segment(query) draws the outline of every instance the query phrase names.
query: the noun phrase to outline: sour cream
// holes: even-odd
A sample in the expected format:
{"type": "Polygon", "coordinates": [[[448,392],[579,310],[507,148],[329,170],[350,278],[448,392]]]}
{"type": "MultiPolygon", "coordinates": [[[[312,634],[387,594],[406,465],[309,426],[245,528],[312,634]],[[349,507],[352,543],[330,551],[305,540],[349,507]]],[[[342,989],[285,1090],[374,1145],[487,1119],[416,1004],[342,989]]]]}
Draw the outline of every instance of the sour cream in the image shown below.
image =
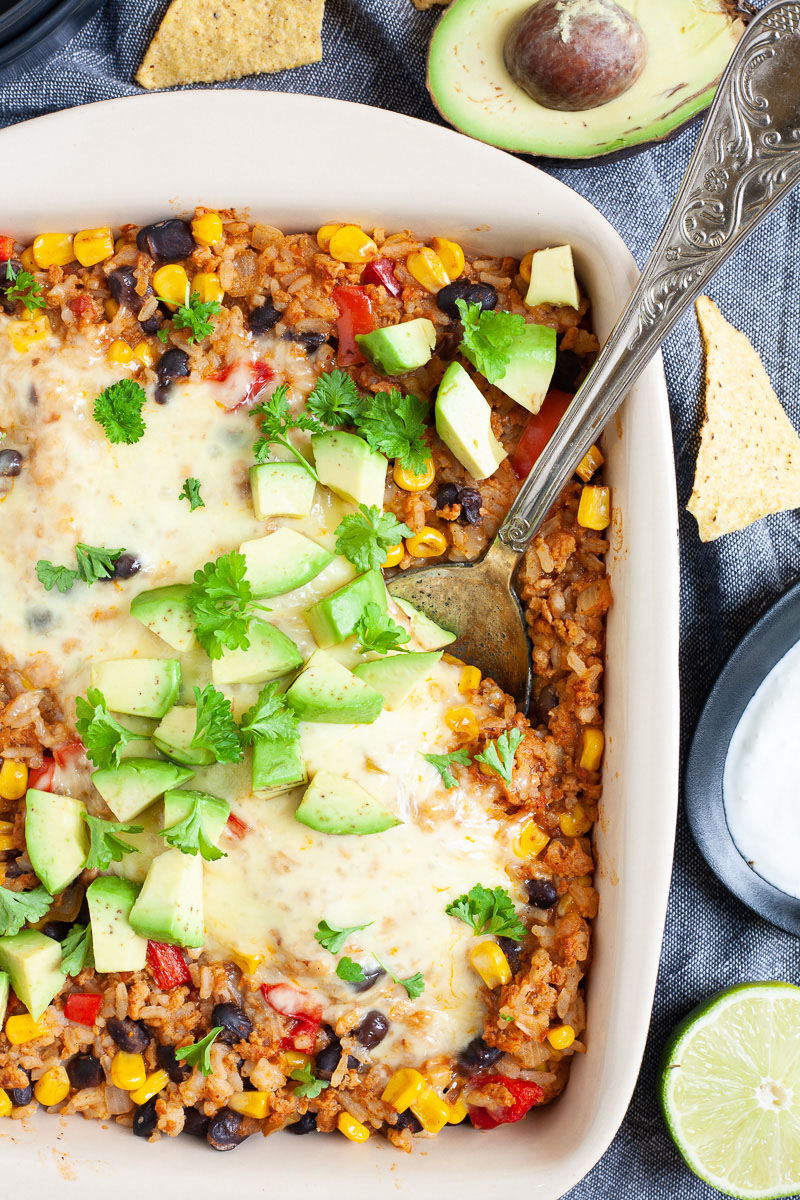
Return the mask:
{"type": "Polygon", "coordinates": [[[800,899],[800,774],[797,755],[800,742],[800,645],[799,641],[778,663],[766,677],[744,711],[730,743],[724,772],[723,791],[726,819],[733,840],[742,856],[760,877],[789,895],[800,899]]]}

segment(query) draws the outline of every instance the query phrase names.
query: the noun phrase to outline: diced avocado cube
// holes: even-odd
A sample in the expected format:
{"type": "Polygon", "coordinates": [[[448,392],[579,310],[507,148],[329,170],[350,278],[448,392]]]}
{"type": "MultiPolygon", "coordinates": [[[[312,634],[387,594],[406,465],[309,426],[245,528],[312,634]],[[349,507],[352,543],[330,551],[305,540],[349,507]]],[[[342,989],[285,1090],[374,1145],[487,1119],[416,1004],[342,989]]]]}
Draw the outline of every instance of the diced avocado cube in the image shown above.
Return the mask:
{"type": "Polygon", "coordinates": [[[446,370],[439,386],[435,408],[435,422],[438,435],[458,460],[477,481],[492,475],[508,454],[492,432],[490,406],[465,369],[455,361],[446,370]]]}
{"type": "Polygon", "coordinates": [[[52,896],[62,891],[82,870],[89,851],[88,827],[82,818],[86,805],[71,797],[29,788],[26,797],[25,835],[28,854],[35,873],[52,896]]]}
{"type": "Polygon", "coordinates": [[[442,649],[456,640],[456,634],[443,628],[433,621],[408,601],[400,597],[392,596],[393,600],[411,620],[411,634],[415,641],[426,651],[442,649]]]}
{"type": "Polygon", "coordinates": [[[91,674],[92,686],[98,688],[104,695],[108,708],[114,712],[157,719],[161,718],[177,702],[181,680],[181,668],[178,660],[133,658],[113,661],[104,661],[94,665],[91,674]]]}
{"type": "Polygon", "coordinates": [[[321,599],[305,612],[305,619],[317,643],[324,648],[343,641],[352,634],[367,604],[376,603],[382,612],[388,611],[388,602],[384,580],[380,569],[373,569],[361,575],[331,594],[321,599]]]}
{"type": "Polygon", "coordinates": [[[177,584],[144,591],[135,597],[130,606],[131,614],[174,649],[180,652],[187,652],[195,646],[194,619],[188,603],[190,584],[177,584]]]}
{"type": "Polygon", "coordinates": [[[556,357],[556,331],[548,326],[526,324],[525,328],[512,342],[507,352],[511,357],[503,375],[495,381],[495,386],[534,414],[538,412],[548,392],[555,367],[556,357]]]}
{"type": "Polygon", "coordinates": [[[383,832],[402,823],[400,819],[384,807],[355,781],[321,769],[316,774],[304,795],[295,813],[295,819],[313,829],[323,833],[337,835],[365,835],[383,832]]]}
{"type": "Polygon", "coordinates": [[[92,782],[119,822],[127,822],[137,816],[168,790],[189,781],[193,776],[193,771],[156,759],[133,757],[125,760],[117,767],[99,769],[92,774],[92,782]]]}
{"type": "Polygon", "coordinates": [[[63,985],[65,978],[62,962],[61,946],[59,942],[36,930],[26,929],[15,935],[0,937],[0,970],[7,972],[14,992],[36,1021],[40,1018],[63,985]]]}
{"type": "Polygon", "coordinates": [[[421,680],[430,672],[441,657],[441,652],[410,652],[397,654],[363,663],[355,667],[353,673],[372,687],[384,697],[385,708],[392,710],[401,706],[421,680]]]}
{"type": "Polygon", "coordinates": [[[310,473],[298,463],[265,463],[250,467],[250,479],[254,513],[259,520],[265,520],[273,516],[284,516],[301,517],[309,515],[312,509],[316,484],[310,473]]]}
{"type": "Polygon", "coordinates": [[[301,752],[301,742],[298,738],[268,740],[263,738],[256,741],[253,748],[252,777],[252,786],[254,791],[269,790],[273,795],[306,782],[307,772],[301,752]]]}
{"type": "Polygon", "coordinates": [[[531,277],[525,303],[529,308],[544,304],[560,306],[569,306],[577,310],[580,305],[580,296],[574,270],[572,251],[570,245],[565,245],[537,251],[533,255],[531,267],[531,277]]]}
{"type": "Polygon", "coordinates": [[[140,890],[137,884],[128,880],[112,876],[100,876],[88,887],[86,895],[90,916],[94,959],[97,970],[106,973],[143,970],[146,961],[147,940],[135,932],[130,924],[130,913],[140,890]]]}
{"type": "Polygon", "coordinates": [[[10,988],[10,980],[9,975],[5,972],[0,972],[0,1028],[4,1023],[8,1004],[10,988]]]}
{"type": "Polygon", "coordinates": [[[196,706],[179,706],[175,705],[166,715],[153,732],[152,739],[155,746],[164,754],[178,762],[190,766],[200,766],[209,765],[215,761],[213,752],[203,747],[192,746],[196,731],[197,711],[196,706]]]}
{"type": "Polygon", "coordinates": [[[250,644],[248,649],[223,650],[221,657],[212,661],[212,678],[215,684],[260,683],[275,680],[302,665],[303,657],[293,640],[275,626],[266,621],[255,620],[249,625],[248,634],[250,644]]]}
{"type": "Polygon", "coordinates": [[[239,550],[246,558],[246,574],[255,595],[266,598],[284,594],[304,585],[314,578],[333,561],[333,555],[306,536],[290,528],[280,528],[268,536],[242,543],[239,550]]]}
{"type": "Polygon", "coordinates": [[[321,483],[343,499],[352,503],[383,508],[388,461],[381,453],[372,450],[364,439],[352,433],[339,431],[312,435],[311,442],[317,472],[321,483]]]}
{"type": "Polygon", "coordinates": [[[164,943],[199,949],[204,943],[203,885],[203,859],[198,855],[187,855],[176,849],[169,849],[153,860],[142,888],[130,914],[130,922],[135,931],[145,938],[164,943]]]}
{"type": "Polygon", "coordinates": [[[196,800],[200,801],[200,817],[207,840],[218,847],[230,813],[230,807],[225,800],[209,794],[192,790],[171,790],[164,795],[164,830],[168,830],[180,823],[188,817],[196,800]]]}
{"type": "Polygon", "coordinates": [[[323,650],[319,650],[314,655],[286,693],[286,699],[301,720],[342,724],[372,723],[378,716],[383,706],[383,697],[323,650]]]}
{"type": "Polygon", "coordinates": [[[356,340],[363,353],[376,369],[388,376],[397,376],[417,369],[423,366],[431,359],[436,341],[436,329],[428,318],[417,318],[403,323],[378,329],[366,334],[356,335],[356,340]]]}

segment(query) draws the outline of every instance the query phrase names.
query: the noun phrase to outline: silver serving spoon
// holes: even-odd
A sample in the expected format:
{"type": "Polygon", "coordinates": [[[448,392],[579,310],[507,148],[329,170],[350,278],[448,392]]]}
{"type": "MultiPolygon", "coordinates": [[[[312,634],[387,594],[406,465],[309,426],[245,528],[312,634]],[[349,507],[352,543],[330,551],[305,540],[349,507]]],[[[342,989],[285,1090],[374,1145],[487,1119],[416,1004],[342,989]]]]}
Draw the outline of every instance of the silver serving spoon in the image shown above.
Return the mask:
{"type": "Polygon", "coordinates": [[[495,539],[481,560],[474,563],[439,564],[403,572],[388,582],[390,594],[410,601],[436,622],[458,634],[451,651],[495,680],[526,711],[530,701],[532,680],[531,657],[523,612],[511,582],[522,555],[572,474],[667,335],[739,243],[753,231],[800,178],[800,3],[781,0],[764,8],[750,23],[722,78],[676,200],[630,300],[596,362],[522,486],[495,539]]]}

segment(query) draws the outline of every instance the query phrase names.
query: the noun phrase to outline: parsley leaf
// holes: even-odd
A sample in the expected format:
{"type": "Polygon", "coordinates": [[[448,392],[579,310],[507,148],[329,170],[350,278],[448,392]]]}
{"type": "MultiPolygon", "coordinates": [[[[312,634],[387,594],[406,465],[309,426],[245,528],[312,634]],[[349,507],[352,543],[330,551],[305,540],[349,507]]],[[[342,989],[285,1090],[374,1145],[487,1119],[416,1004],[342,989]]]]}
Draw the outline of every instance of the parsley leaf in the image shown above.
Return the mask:
{"type": "Polygon", "coordinates": [[[0,885],[0,936],[16,935],[27,921],[36,922],[46,915],[53,902],[53,898],[42,885],[28,892],[15,892],[0,885]]]}
{"type": "Polygon", "coordinates": [[[315,939],[319,942],[322,947],[328,950],[333,954],[338,954],[349,936],[353,933],[368,928],[373,922],[349,927],[336,927],[325,920],[321,920],[314,935],[315,939]]]}
{"type": "Polygon", "coordinates": [[[311,1063],[307,1062],[300,1067],[294,1068],[290,1074],[290,1078],[299,1082],[299,1086],[294,1089],[295,1095],[301,1098],[313,1099],[319,1096],[322,1090],[330,1086],[329,1082],[318,1078],[313,1074],[311,1063]]]}
{"type": "Polygon", "coordinates": [[[366,398],[360,394],[352,377],[342,370],[335,370],[319,377],[308,397],[307,407],[310,412],[323,423],[328,426],[351,425],[364,410],[367,404],[366,398]]]}
{"type": "Polygon", "coordinates": [[[67,976],[77,976],[85,966],[94,967],[92,932],[90,925],[73,924],[61,944],[62,968],[67,976]]]}
{"type": "Polygon", "coordinates": [[[355,420],[356,428],[366,439],[372,449],[382,452],[389,458],[399,459],[403,467],[417,474],[422,474],[426,471],[431,450],[424,437],[426,426],[424,418],[428,407],[415,395],[404,395],[396,388],[388,392],[379,392],[373,397],[368,406],[355,420]]]}
{"type": "Polygon", "coordinates": [[[337,529],[336,552],[344,556],[361,572],[382,566],[389,549],[399,543],[403,538],[411,536],[412,532],[406,524],[400,523],[392,513],[384,512],[375,505],[368,506],[361,504],[358,512],[344,517],[337,529]]]}
{"type": "Polygon", "coordinates": [[[504,779],[507,783],[511,783],[514,761],[517,749],[522,741],[524,736],[520,730],[513,729],[504,733],[494,742],[488,743],[483,752],[475,756],[475,761],[483,763],[504,779]]]}
{"type": "Polygon", "coordinates": [[[289,707],[284,694],[280,692],[278,682],[274,680],[263,687],[254,705],[243,714],[239,729],[241,741],[246,745],[259,741],[290,741],[297,736],[299,718],[289,707]]]}
{"type": "Polygon", "coordinates": [[[382,968],[388,973],[395,983],[403,987],[406,991],[409,999],[416,999],[425,991],[425,982],[423,974],[420,972],[406,978],[400,978],[394,974],[385,962],[379,958],[373,951],[373,956],[382,968]]]}
{"type": "MultiPolygon", "coordinates": [[[[189,329],[188,339],[189,343],[200,341],[210,336],[214,329],[214,322],[208,319],[221,311],[221,303],[217,301],[202,302],[199,292],[193,292],[189,296],[187,287],[187,296],[185,302],[176,309],[172,317],[172,322],[175,329],[189,329]]],[[[161,297],[157,297],[162,303],[171,303],[161,297]]]]}
{"type": "Polygon", "coordinates": [[[231,701],[210,683],[201,691],[197,685],[193,689],[196,702],[196,729],[191,744],[192,748],[209,750],[219,763],[238,762],[243,758],[243,752],[238,735],[238,729],[232,713],[231,701]]]}
{"type": "Polygon", "coordinates": [[[79,576],[77,570],[64,566],[56,566],[49,560],[39,559],[36,564],[36,573],[39,581],[48,592],[55,586],[61,594],[70,591],[79,576]]]}
{"type": "Polygon", "coordinates": [[[196,636],[210,658],[219,659],[225,649],[249,649],[248,627],[256,609],[271,611],[253,600],[252,586],[246,577],[246,560],[244,554],[234,551],[210,562],[196,572],[188,596],[188,603],[194,618],[196,636]]]}
{"type": "Polygon", "coordinates": [[[364,608],[355,626],[359,647],[362,653],[373,651],[385,656],[390,650],[398,650],[401,645],[410,641],[410,634],[406,629],[398,624],[374,602],[369,602],[364,608]]]}
{"type": "Polygon", "coordinates": [[[205,507],[205,503],[200,495],[200,481],[194,477],[189,477],[184,480],[183,489],[179,494],[178,498],[188,500],[190,504],[190,512],[194,511],[198,508],[205,507]]]}
{"type": "Polygon", "coordinates": [[[257,463],[267,462],[270,446],[276,443],[283,446],[291,452],[299,464],[319,483],[319,478],[315,469],[293,444],[288,435],[292,429],[315,433],[325,433],[324,427],[311,416],[303,413],[292,414],[289,406],[287,385],[282,385],[275,389],[270,398],[253,407],[251,412],[261,416],[261,436],[254,445],[253,450],[257,463]]]}
{"type": "Polygon", "coordinates": [[[114,550],[101,547],[93,547],[83,543],[77,543],[75,552],[79,578],[84,582],[90,585],[99,580],[113,577],[115,561],[125,552],[123,548],[114,550]]]}
{"type": "Polygon", "coordinates": [[[76,698],[76,728],[86,749],[87,755],[97,768],[119,767],[122,751],[131,740],[147,740],[147,735],[134,733],[121,724],[109,713],[105,698],[98,688],[89,688],[87,692],[88,700],[80,696],[76,698]]]}
{"type": "Polygon", "coordinates": [[[513,342],[523,331],[526,323],[524,316],[499,310],[482,310],[478,304],[469,304],[459,298],[456,302],[463,325],[463,336],[459,347],[465,356],[491,384],[503,377],[512,356],[508,352],[513,342]]]}
{"type": "Polygon", "coordinates": [[[477,883],[468,893],[461,896],[447,906],[445,912],[471,926],[476,935],[488,933],[506,937],[516,941],[522,940],[528,931],[517,916],[512,899],[503,887],[498,886],[490,890],[477,883]]]}
{"type": "Polygon", "coordinates": [[[108,821],[85,812],[81,814],[90,831],[90,847],[89,854],[84,865],[85,869],[107,870],[112,861],[120,862],[126,854],[135,852],[137,847],[123,840],[117,835],[143,832],[143,826],[108,821]]]}
{"type": "Polygon", "coordinates": [[[15,271],[10,260],[6,265],[6,280],[11,282],[11,286],[5,289],[5,298],[11,302],[20,301],[29,312],[42,308],[46,308],[46,302],[41,294],[41,288],[31,273],[25,270],[15,271]]]}
{"type": "Polygon", "coordinates": [[[224,1030],[224,1026],[213,1027],[206,1037],[194,1044],[182,1047],[175,1051],[175,1060],[183,1061],[190,1066],[197,1067],[204,1076],[208,1077],[212,1072],[210,1057],[211,1046],[224,1030]]]}
{"type": "Polygon", "coordinates": [[[134,444],[141,439],[145,431],[145,425],[141,412],[147,398],[144,390],[140,384],[132,379],[126,378],[116,382],[108,387],[95,399],[93,411],[94,419],[103,426],[109,442],[116,443],[134,444]]]}
{"type": "Polygon", "coordinates": [[[184,820],[162,831],[159,836],[164,837],[167,843],[184,853],[194,856],[199,852],[202,858],[207,861],[215,861],[227,855],[212,843],[207,837],[202,817],[203,809],[203,795],[195,795],[190,812],[184,820]]]}
{"type": "Polygon", "coordinates": [[[427,754],[421,756],[438,771],[446,788],[451,789],[457,785],[457,781],[450,768],[453,763],[468,767],[470,763],[469,754],[465,748],[460,749],[443,755],[427,754]]]}
{"type": "Polygon", "coordinates": [[[344,956],[339,962],[336,969],[336,975],[341,979],[348,982],[362,982],[366,979],[362,966],[358,963],[348,956],[344,956]]]}

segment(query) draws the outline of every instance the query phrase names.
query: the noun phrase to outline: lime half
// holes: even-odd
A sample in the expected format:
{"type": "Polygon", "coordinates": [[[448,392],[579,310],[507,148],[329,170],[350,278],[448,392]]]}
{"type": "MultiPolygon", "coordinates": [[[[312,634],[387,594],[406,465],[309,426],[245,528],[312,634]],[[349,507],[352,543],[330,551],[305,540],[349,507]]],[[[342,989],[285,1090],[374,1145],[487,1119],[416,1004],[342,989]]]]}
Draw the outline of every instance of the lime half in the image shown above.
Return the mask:
{"type": "Polygon", "coordinates": [[[702,1179],[725,1194],[755,1200],[771,1200],[800,1194],[800,988],[784,983],[753,983],[726,989],[692,1011],[676,1029],[665,1051],[661,1081],[661,1103],[669,1131],[689,1167],[702,1179]]]}

